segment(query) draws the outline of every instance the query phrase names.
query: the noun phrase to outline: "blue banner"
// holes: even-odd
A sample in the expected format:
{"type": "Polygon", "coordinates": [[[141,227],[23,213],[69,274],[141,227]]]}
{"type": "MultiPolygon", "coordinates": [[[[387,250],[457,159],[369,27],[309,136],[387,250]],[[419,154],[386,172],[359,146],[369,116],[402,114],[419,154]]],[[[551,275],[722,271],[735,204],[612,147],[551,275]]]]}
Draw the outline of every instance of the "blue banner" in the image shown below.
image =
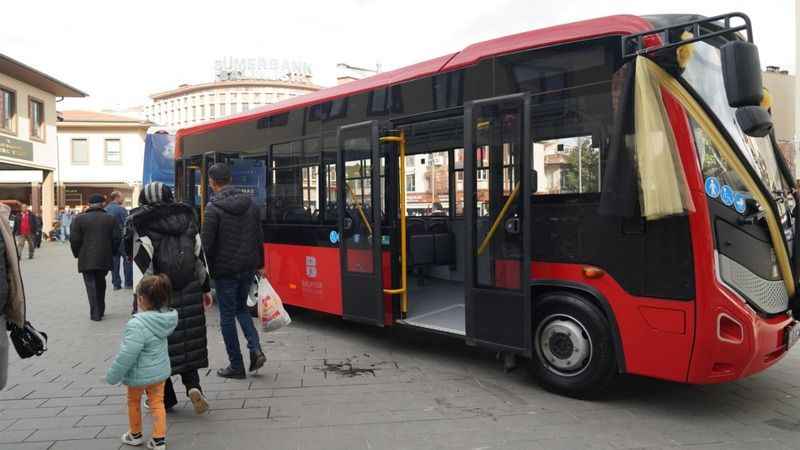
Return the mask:
{"type": "Polygon", "coordinates": [[[175,136],[166,133],[161,132],[146,135],[143,171],[143,185],[153,182],[158,181],[174,187],[175,181],[175,165],[174,156],[175,136]]]}

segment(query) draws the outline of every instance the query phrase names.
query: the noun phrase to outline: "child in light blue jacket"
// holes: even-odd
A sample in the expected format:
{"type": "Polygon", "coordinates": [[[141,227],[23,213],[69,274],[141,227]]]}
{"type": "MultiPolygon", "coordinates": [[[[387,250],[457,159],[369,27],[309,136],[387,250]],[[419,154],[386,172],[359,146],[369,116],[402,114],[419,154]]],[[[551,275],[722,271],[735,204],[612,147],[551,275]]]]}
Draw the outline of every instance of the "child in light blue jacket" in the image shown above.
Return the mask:
{"type": "Polygon", "coordinates": [[[111,384],[121,383],[127,386],[129,429],[122,437],[122,442],[128,445],[139,446],[144,442],[142,433],[141,400],[142,394],[146,391],[154,423],[153,438],[146,444],[149,449],[162,450],[166,449],[166,412],[164,406],[164,392],[165,380],[171,375],[167,338],[174,330],[178,322],[178,315],[176,311],[169,308],[169,301],[172,290],[170,280],[165,274],[143,277],[137,287],[136,292],[139,311],[127,323],[119,352],[107,372],[106,381],[111,384]]]}

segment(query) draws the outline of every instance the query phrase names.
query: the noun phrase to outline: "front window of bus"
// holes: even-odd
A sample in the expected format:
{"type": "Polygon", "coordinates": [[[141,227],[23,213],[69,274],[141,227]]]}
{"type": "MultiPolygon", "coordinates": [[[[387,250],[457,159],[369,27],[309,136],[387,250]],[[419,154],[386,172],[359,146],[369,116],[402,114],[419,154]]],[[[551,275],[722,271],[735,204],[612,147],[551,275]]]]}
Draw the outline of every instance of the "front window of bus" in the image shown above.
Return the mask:
{"type": "Polygon", "coordinates": [[[783,200],[787,198],[790,189],[780,172],[776,158],[776,153],[769,136],[759,138],[747,136],[741,129],[735,117],[735,109],[729,106],[724,85],[719,49],[703,41],[694,43],[694,55],[690,60],[682,76],[704,101],[721,123],[737,145],[748,163],[779,203],[781,215],[785,214],[783,200]]]}

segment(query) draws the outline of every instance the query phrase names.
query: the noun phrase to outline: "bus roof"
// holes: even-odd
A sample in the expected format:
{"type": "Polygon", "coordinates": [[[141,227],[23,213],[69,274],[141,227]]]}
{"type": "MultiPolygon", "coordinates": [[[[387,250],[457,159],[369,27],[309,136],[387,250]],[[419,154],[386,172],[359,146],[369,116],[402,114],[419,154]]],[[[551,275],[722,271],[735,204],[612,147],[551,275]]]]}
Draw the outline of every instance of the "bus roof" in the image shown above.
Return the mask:
{"type": "Polygon", "coordinates": [[[485,58],[527,49],[605,36],[637,33],[652,29],[651,23],[643,18],[630,15],[616,15],[555,26],[497,38],[470,45],[461,51],[376,75],[289,99],[225,118],[181,129],[177,132],[175,153],[176,159],[182,155],[181,142],[182,137],[199,134],[238,123],[255,120],[279,114],[296,109],[352,95],[434,74],[458,69],[472,65],[485,58]]]}

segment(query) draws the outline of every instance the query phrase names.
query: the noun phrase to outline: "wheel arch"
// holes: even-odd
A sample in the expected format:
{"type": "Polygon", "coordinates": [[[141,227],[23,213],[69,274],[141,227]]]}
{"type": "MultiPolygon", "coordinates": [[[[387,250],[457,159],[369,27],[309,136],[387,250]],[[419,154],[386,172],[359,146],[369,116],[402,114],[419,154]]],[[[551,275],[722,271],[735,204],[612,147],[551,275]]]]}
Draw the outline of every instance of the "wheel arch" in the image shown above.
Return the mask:
{"type": "Polygon", "coordinates": [[[535,314],[536,308],[535,306],[537,297],[545,293],[554,292],[570,292],[585,298],[598,307],[610,324],[612,339],[618,371],[620,373],[626,373],[625,357],[618,325],[612,309],[608,301],[598,290],[591,286],[575,282],[560,280],[535,280],[530,283],[532,292],[531,297],[533,304],[531,309],[535,314]]]}

